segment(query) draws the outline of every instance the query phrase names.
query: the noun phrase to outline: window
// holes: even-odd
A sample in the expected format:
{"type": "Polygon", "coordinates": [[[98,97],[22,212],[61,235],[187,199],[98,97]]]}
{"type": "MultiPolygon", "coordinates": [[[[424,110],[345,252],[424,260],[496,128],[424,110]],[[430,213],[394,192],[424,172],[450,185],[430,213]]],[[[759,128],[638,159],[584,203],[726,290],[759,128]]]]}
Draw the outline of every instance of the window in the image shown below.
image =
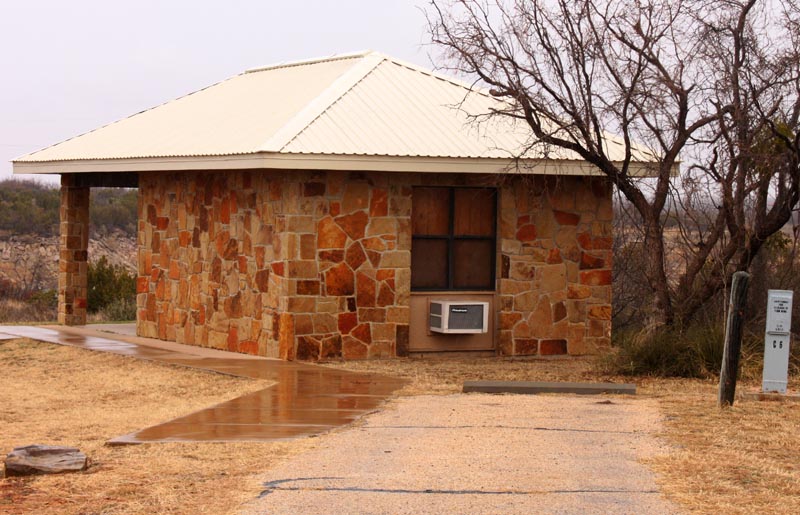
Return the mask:
{"type": "Polygon", "coordinates": [[[412,196],[412,253],[411,276],[412,290],[494,290],[496,243],[496,189],[487,188],[415,187],[412,196]]]}

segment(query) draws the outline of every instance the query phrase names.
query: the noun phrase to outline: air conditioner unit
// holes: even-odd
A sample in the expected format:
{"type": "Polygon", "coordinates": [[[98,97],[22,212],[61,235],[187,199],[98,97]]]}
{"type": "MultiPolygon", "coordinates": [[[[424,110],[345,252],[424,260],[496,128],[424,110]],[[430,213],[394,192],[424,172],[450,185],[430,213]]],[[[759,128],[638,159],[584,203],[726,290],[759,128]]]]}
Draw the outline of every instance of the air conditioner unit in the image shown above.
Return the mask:
{"type": "Polygon", "coordinates": [[[429,305],[429,331],[448,334],[479,334],[488,332],[488,319],[489,303],[478,301],[462,301],[430,300],[429,305]]]}

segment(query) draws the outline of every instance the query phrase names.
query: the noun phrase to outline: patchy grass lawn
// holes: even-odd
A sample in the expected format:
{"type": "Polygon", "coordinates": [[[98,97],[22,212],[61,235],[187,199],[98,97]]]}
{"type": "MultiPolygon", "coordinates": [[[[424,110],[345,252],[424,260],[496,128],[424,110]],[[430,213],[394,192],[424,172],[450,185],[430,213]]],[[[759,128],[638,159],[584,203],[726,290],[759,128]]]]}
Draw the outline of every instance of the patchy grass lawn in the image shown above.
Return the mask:
{"type": "MultiPolygon", "coordinates": [[[[657,399],[664,417],[664,439],[670,449],[669,453],[647,463],[661,475],[659,481],[665,494],[691,512],[703,514],[800,513],[800,403],[737,401],[731,409],[717,408],[717,380],[696,380],[617,377],[598,373],[592,359],[564,360],[482,358],[476,359],[432,360],[406,359],[337,363],[325,365],[359,371],[383,373],[407,378],[411,382],[399,393],[407,395],[430,393],[452,393],[460,390],[464,380],[594,381],[637,382],[639,396],[657,399]]],[[[739,383],[738,391],[761,389],[759,384],[752,380],[739,383]]],[[[799,377],[792,377],[789,389],[800,390],[799,377]]],[[[759,377],[761,372],[746,371],[745,377],[759,377]]]]}
{"type": "Polygon", "coordinates": [[[5,454],[15,447],[35,443],[76,446],[94,461],[88,472],[62,475],[0,479],[0,514],[56,513],[61,514],[222,514],[236,512],[239,505],[258,494],[258,475],[273,464],[311,445],[308,440],[276,443],[174,443],[111,447],[103,445],[108,439],[266,387],[269,383],[192,370],[81,349],[25,340],[0,341],[0,369],[3,375],[0,390],[0,453],[5,454]]]}

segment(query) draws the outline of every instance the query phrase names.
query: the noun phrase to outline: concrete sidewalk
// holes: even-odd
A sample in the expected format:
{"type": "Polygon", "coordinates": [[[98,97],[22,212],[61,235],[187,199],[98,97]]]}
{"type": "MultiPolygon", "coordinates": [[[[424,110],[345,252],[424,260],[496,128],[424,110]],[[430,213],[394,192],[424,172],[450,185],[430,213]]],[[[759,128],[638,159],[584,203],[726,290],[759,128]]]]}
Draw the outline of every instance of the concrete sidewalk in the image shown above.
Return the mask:
{"type": "Polygon", "coordinates": [[[659,428],[659,416],[654,402],[648,400],[593,397],[462,394],[446,396],[425,396],[393,400],[384,411],[365,417],[359,425],[321,437],[317,449],[298,456],[266,474],[261,498],[244,509],[246,514],[537,514],[544,513],[605,514],[609,513],[654,514],[679,513],[678,509],[660,496],[652,473],[638,461],[662,452],[652,434],[659,428]]]}

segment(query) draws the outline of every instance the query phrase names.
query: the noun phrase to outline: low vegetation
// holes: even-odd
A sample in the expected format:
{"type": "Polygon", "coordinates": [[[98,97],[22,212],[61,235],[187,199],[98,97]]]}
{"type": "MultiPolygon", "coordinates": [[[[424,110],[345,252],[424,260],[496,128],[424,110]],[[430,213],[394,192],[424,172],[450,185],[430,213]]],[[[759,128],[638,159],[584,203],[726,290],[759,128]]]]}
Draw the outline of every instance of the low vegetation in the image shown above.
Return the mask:
{"type": "Polygon", "coordinates": [[[88,287],[88,309],[90,313],[101,313],[101,320],[112,321],[127,321],[136,319],[135,285],[136,277],[122,266],[110,264],[104,255],[98,261],[89,264],[87,277],[88,287]]]}

